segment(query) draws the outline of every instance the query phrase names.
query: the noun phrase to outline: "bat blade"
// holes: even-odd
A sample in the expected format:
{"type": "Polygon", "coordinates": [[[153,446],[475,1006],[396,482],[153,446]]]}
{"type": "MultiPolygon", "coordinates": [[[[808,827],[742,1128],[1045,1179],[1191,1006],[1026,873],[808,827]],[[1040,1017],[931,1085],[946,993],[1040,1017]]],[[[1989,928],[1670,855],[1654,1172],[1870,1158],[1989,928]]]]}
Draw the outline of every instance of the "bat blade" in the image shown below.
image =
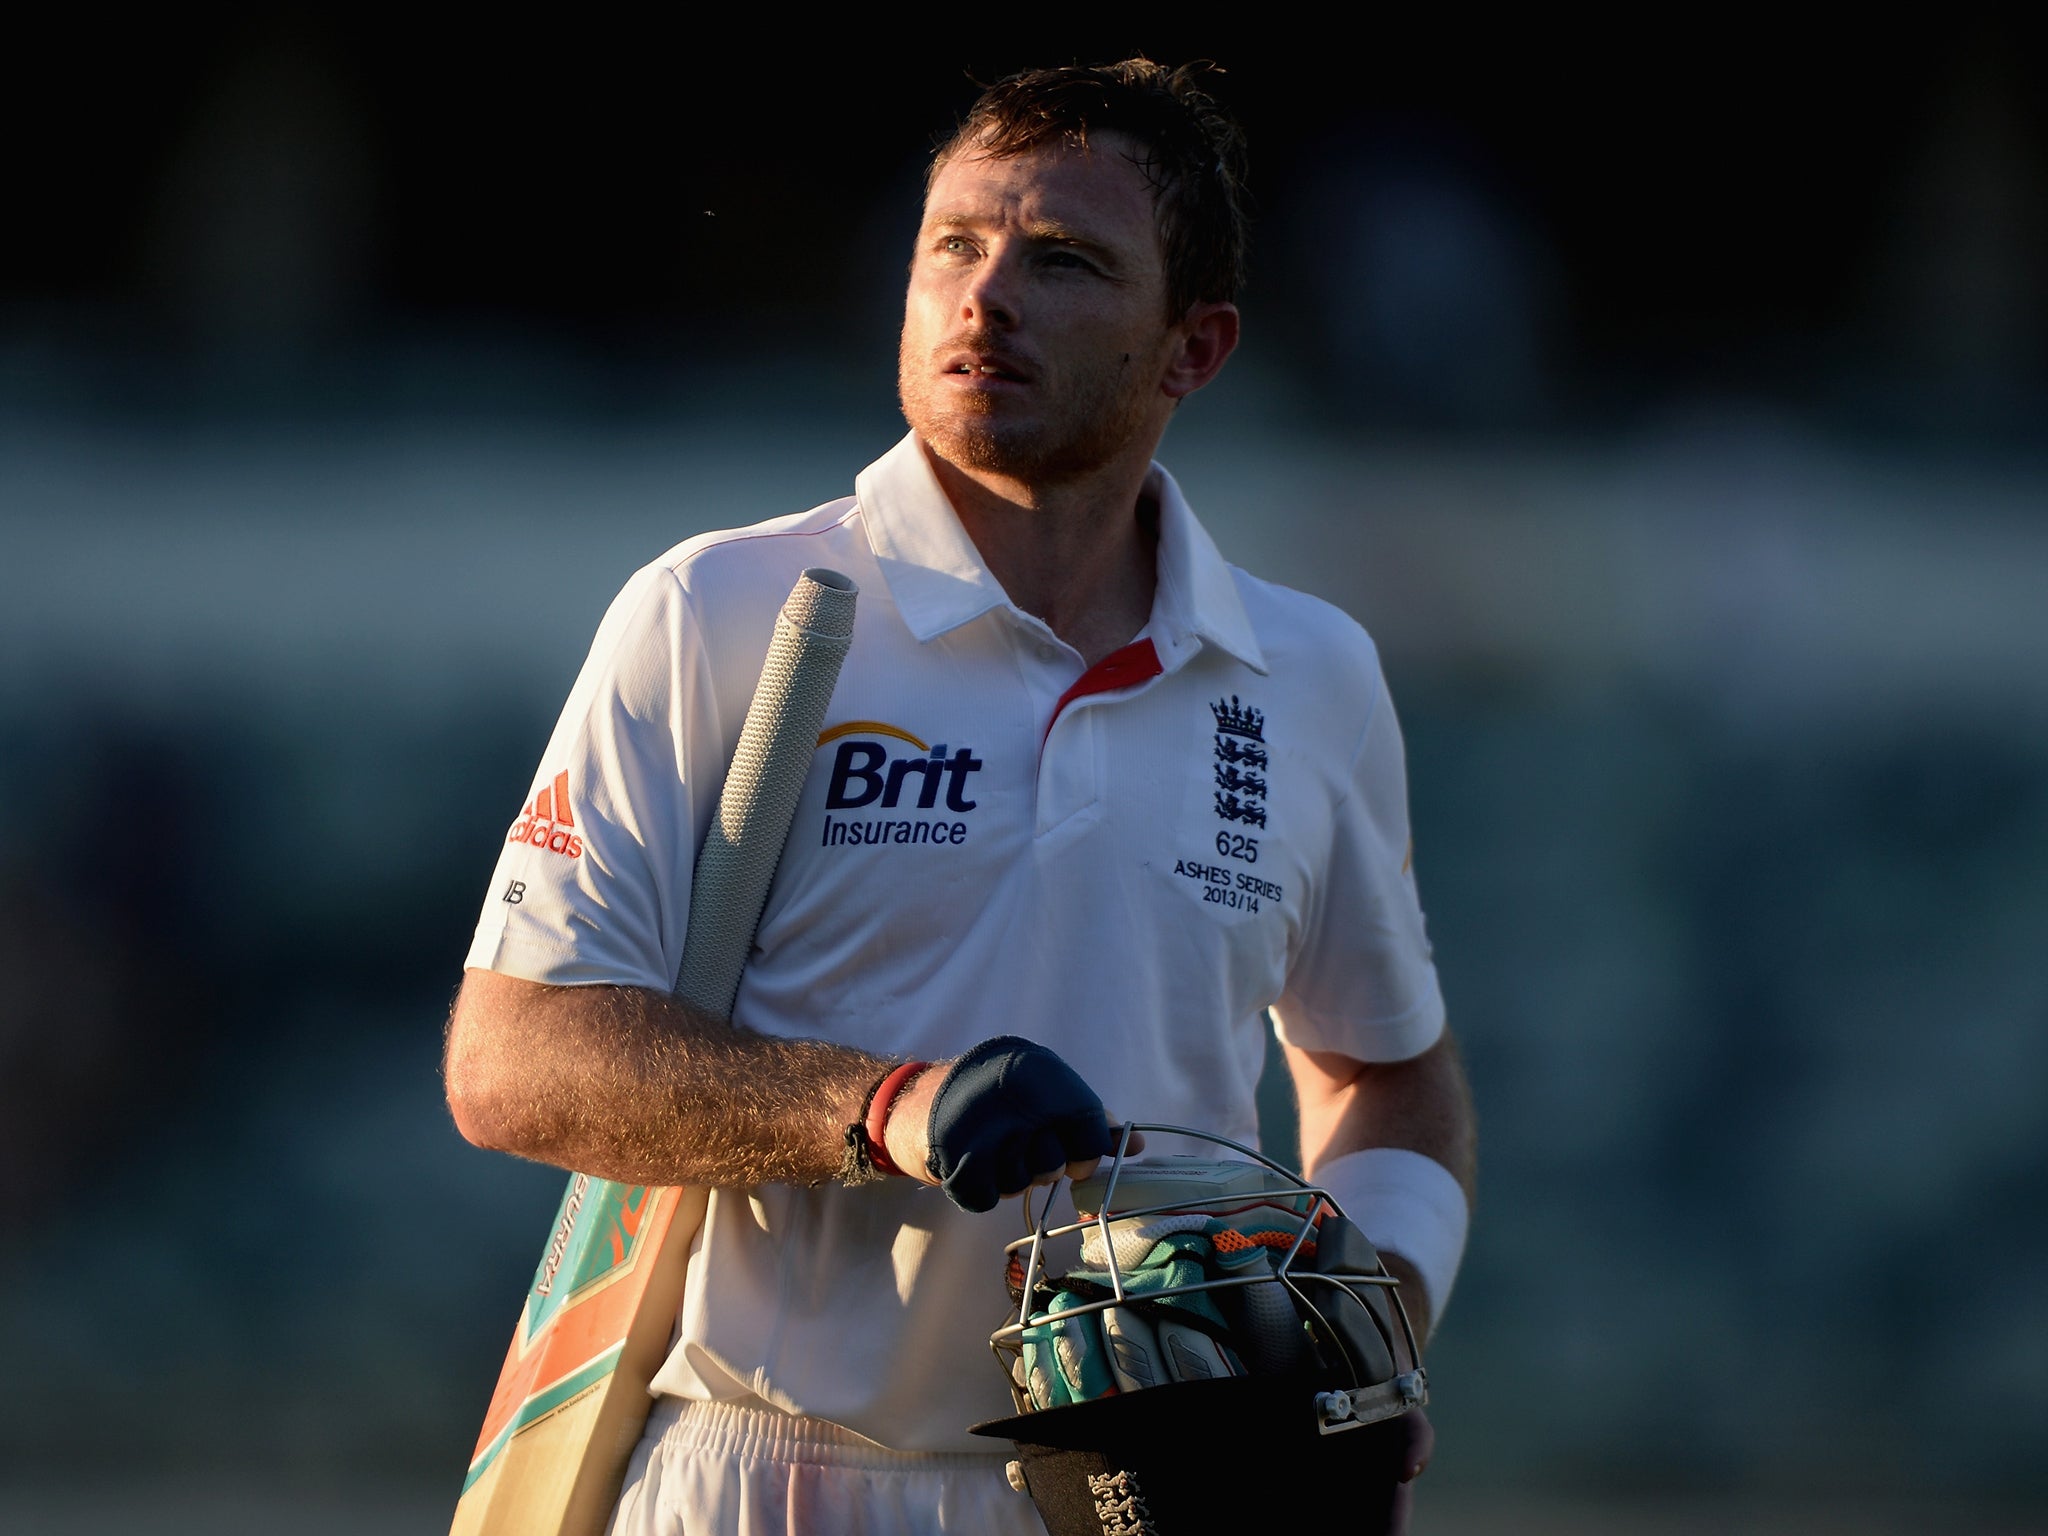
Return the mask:
{"type": "Polygon", "coordinates": [[[571,1531],[602,1531],[616,1497],[619,1479],[648,1412],[647,1387],[667,1352],[673,1318],[681,1300],[691,1234],[703,1215],[704,1189],[627,1186],[577,1173],[569,1181],[556,1225],[519,1319],[474,1451],[452,1530],[477,1536],[552,1536],[571,1531]]]}
{"type": "MultiPolygon", "coordinates": [[[[649,1384],[663,1361],[683,1294],[689,1250],[707,1204],[705,1189],[628,1186],[573,1173],[500,1374],[455,1514],[450,1536],[602,1536],[650,1407],[649,1384]]],[[[857,587],[839,573],[812,569],[802,575],[780,614],[715,815],[698,852],[688,928],[675,991],[680,998],[713,1017],[727,1019],[851,635],[857,587]]]]}

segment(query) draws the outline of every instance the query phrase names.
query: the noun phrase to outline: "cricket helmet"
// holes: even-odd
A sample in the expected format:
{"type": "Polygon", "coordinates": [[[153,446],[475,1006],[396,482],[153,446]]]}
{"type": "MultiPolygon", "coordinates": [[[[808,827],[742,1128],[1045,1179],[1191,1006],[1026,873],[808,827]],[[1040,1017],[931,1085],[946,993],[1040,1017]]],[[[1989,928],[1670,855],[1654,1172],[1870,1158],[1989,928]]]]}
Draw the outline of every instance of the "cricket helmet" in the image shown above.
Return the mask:
{"type": "Polygon", "coordinates": [[[1011,1482],[1030,1493],[1051,1536],[1145,1533],[1174,1536],[1224,1528],[1240,1516],[1270,1523],[1278,1502],[1302,1497],[1302,1484],[1269,1480],[1273,1466],[1295,1468],[1340,1488],[1393,1488],[1408,1452],[1411,1411],[1427,1401],[1426,1373],[1394,1276],[1330,1194],[1242,1144],[1182,1126],[1127,1125],[1106,1171],[1070,1185],[1077,1220],[1052,1226],[1055,1190],[1048,1192],[1031,1231],[1005,1250],[1012,1315],[990,1338],[1019,1412],[972,1431],[1014,1442],[1011,1482]],[[1238,1156],[1129,1158],[1133,1130],[1213,1144],[1238,1156]]]}

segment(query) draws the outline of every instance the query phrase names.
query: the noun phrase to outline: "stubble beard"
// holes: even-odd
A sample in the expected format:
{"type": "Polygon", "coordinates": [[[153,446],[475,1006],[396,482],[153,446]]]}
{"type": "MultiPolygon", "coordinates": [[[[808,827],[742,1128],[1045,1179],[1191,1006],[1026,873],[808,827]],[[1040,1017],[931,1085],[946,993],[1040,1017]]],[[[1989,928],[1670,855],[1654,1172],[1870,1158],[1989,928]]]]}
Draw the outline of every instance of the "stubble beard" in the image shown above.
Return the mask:
{"type": "MultiPolygon", "coordinates": [[[[911,358],[906,347],[899,365],[899,400],[906,420],[933,452],[958,467],[1039,487],[1083,479],[1121,456],[1147,427],[1146,397],[1130,383],[1138,359],[1127,353],[1116,363],[1091,369],[1064,387],[1047,387],[1035,412],[1020,411],[1021,402],[962,392],[943,405],[930,357],[911,358]]],[[[948,343],[974,346],[977,338],[969,337],[948,343]]]]}

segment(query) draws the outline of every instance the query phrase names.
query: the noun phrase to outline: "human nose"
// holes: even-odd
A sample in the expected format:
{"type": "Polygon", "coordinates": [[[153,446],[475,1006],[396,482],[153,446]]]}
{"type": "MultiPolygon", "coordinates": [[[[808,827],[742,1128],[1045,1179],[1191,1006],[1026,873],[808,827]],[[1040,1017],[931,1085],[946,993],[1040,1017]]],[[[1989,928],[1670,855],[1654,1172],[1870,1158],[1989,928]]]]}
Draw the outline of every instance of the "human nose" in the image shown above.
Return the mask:
{"type": "Polygon", "coordinates": [[[1014,328],[1021,316],[1018,276],[1013,262],[998,250],[978,263],[961,297],[961,319],[970,325],[1000,329],[1014,328]]]}

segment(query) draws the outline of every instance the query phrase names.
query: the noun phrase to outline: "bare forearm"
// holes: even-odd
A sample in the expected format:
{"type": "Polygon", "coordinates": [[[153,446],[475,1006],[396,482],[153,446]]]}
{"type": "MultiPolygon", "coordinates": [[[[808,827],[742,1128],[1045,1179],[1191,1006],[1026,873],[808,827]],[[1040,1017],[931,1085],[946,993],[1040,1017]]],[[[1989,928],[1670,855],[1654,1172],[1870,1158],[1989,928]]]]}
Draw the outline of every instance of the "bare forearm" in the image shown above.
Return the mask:
{"type": "MultiPolygon", "coordinates": [[[[1376,1147],[1392,1147],[1420,1153],[1446,1168],[1462,1188],[1468,1208],[1473,1198],[1476,1166],[1476,1132],[1471,1096],[1453,1038],[1447,1033],[1428,1052],[1403,1063],[1363,1063],[1341,1056],[1288,1050],[1289,1064],[1299,1097],[1304,1168],[1311,1177],[1345,1154],[1376,1147]]],[[[1403,1286],[1400,1291],[1419,1340],[1428,1338],[1433,1321],[1430,1293],[1415,1265],[1397,1249],[1383,1247],[1381,1257],[1403,1286]]]]}
{"type": "Polygon", "coordinates": [[[1304,1167],[1310,1172],[1336,1157],[1369,1147],[1401,1147],[1429,1156],[1449,1170],[1472,1199],[1476,1176],[1476,1129],[1471,1094],[1454,1040],[1447,1032],[1432,1048],[1408,1062],[1367,1063],[1286,1048],[1300,1106],[1301,1144],[1304,1167]]]}
{"type": "Polygon", "coordinates": [[[449,1102],[459,1128],[472,1142],[626,1183],[737,1185],[771,1182],[813,1184],[829,1178],[841,1166],[844,1127],[858,1116],[864,1095],[888,1065],[887,1060],[826,1042],[776,1038],[706,1019],[668,996],[628,987],[550,987],[472,969],[450,1016],[445,1067],[449,1102]]]}

